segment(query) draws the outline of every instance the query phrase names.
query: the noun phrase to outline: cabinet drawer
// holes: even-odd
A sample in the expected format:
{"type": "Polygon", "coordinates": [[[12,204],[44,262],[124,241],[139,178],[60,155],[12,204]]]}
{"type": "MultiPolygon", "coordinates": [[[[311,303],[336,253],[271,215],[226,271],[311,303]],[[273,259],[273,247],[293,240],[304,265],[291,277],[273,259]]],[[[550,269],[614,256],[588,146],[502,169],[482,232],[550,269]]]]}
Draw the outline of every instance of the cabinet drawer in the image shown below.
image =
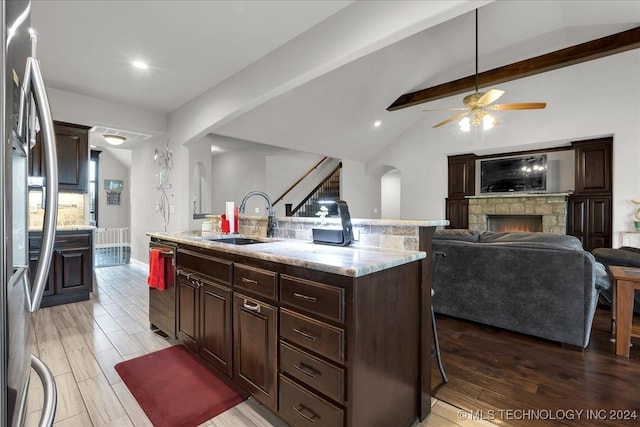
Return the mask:
{"type": "Polygon", "coordinates": [[[280,277],[279,289],[280,301],[290,305],[339,322],[344,323],[345,293],[344,289],[286,275],[280,277]]]}
{"type": "MultiPolygon", "coordinates": [[[[61,234],[57,233],[54,242],[54,247],[59,248],[87,248],[91,247],[91,236],[89,233],[67,234],[61,234]]],[[[42,245],[42,233],[29,234],[29,249],[31,250],[40,249],[42,245]]]]}
{"type": "Polygon", "coordinates": [[[280,375],[279,394],[279,409],[278,413],[286,422],[292,426],[341,427],[344,425],[344,411],[340,408],[323,399],[291,381],[282,375],[280,375]]]}
{"type": "Polygon", "coordinates": [[[282,308],[281,307],[280,316],[281,327],[280,332],[280,336],[285,339],[302,347],[327,357],[340,363],[344,363],[344,330],[318,321],[282,308]]]}
{"type": "Polygon", "coordinates": [[[280,371],[285,373],[312,387],[316,390],[340,403],[344,401],[344,369],[327,363],[300,350],[284,342],[280,342],[280,371]]]}
{"type": "Polygon", "coordinates": [[[186,250],[179,249],[177,259],[178,269],[186,269],[192,272],[196,272],[208,277],[208,279],[230,287],[232,270],[232,263],[226,260],[186,250]]]}
{"type": "Polygon", "coordinates": [[[277,273],[272,271],[265,270],[238,264],[234,264],[233,269],[234,269],[233,282],[235,288],[243,289],[253,293],[265,296],[273,300],[276,299],[277,273]]]}

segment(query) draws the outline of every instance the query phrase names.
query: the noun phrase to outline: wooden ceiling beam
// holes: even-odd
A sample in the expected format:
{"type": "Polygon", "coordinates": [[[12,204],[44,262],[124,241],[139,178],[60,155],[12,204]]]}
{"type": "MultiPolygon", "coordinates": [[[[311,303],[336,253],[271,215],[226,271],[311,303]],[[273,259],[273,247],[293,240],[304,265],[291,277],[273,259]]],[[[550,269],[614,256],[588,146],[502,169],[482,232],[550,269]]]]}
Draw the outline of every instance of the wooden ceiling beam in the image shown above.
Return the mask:
{"type": "MultiPolygon", "coordinates": [[[[478,74],[478,87],[486,87],[573,65],[630,50],[640,47],[640,26],[632,29],[542,55],[490,70],[478,74]]],[[[388,112],[475,90],[476,74],[456,80],[402,95],[387,108],[388,112]]]]}

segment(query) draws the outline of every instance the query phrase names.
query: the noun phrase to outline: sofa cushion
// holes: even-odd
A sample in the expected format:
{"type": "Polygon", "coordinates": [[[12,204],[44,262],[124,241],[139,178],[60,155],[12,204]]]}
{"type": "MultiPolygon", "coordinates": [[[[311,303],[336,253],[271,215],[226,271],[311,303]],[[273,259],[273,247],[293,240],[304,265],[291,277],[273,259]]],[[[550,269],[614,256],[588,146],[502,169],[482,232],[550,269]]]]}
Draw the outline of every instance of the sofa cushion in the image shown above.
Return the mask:
{"type": "Polygon", "coordinates": [[[473,231],[466,229],[438,229],[434,232],[433,239],[448,240],[464,241],[473,242],[478,242],[480,235],[479,231],[473,231]]]}
{"type": "Polygon", "coordinates": [[[583,250],[580,240],[573,236],[540,232],[483,232],[479,237],[479,243],[540,243],[547,244],[568,249],[583,250]]]}
{"type": "Polygon", "coordinates": [[[640,249],[631,247],[622,247],[617,249],[611,248],[595,248],[592,252],[596,260],[606,265],[615,265],[631,267],[640,267],[640,249]]]}
{"type": "Polygon", "coordinates": [[[595,280],[595,284],[596,288],[602,291],[607,290],[611,287],[609,276],[606,270],[604,265],[598,262],[594,263],[595,276],[596,276],[595,280]]]}

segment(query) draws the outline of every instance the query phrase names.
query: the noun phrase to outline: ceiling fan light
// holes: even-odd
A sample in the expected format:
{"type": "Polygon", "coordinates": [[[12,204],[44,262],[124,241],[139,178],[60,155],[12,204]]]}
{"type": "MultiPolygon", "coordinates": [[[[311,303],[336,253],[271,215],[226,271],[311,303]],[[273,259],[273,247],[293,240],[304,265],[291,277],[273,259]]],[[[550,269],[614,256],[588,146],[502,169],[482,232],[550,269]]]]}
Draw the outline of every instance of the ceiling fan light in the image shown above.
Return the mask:
{"type": "Polygon", "coordinates": [[[489,114],[485,114],[482,120],[483,124],[483,128],[484,130],[488,130],[494,127],[497,123],[494,117],[489,114]]]}
{"type": "Polygon", "coordinates": [[[108,143],[112,145],[120,145],[125,142],[126,138],[123,136],[118,135],[104,134],[103,137],[107,143],[108,143]]]}
{"type": "Polygon", "coordinates": [[[470,132],[471,124],[471,122],[469,117],[464,117],[464,118],[460,120],[459,125],[461,131],[466,132],[470,132]]]}

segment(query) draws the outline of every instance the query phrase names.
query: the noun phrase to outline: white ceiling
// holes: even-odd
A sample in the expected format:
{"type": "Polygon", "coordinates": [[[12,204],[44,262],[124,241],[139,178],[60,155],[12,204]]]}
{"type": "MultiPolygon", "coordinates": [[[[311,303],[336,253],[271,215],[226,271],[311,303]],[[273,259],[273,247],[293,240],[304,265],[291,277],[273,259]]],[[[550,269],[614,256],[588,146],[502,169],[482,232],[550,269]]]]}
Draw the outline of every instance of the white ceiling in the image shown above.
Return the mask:
{"type": "MultiPolygon", "coordinates": [[[[321,1],[77,1],[35,0],[33,4],[32,24],[40,34],[38,52],[48,86],[180,118],[181,112],[195,109],[206,93],[222,93],[230,99],[215,99],[222,105],[235,103],[234,92],[223,88],[241,87],[247,92],[267,80],[265,62],[285,57],[293,69],[320,57],[319,45],[336,46],[324,66],[294,76],[267,91],[256,91],[255,98],[204,124],[201,135],[212,134],[365,162],[419,120],[440,121],[440,116],[425,116],[424,108],[460,107],[462,96],[388,113],[385,108],[401,94],[472,74],[474,70],[474,7],[484,6],[479,9],[479,67],[482,71],[639,26],[640,1],[497,1],[486,5],[486,1],[377,2],[321,1]],[[340,51],[340,42],[330,38],[345,35],[331,28],[359,28],[371,24],[391,3],[421,18],[401,23],[389,21],[395,31],[392,36],[375,38],[387,28],[372,32],[371,43],[359,52],[340,51]],[[141,57],[152,67],[144,73],[131,67],[128,62],[141,57]],[[298,56],[283,56],[287,48],[294,45],[298,56]],[[377,118],[384,122],[378,129],[371,126],[377,118]]],[[[533,94],[519,93],[516,100],[505,94],[501,102],[544,101],[544,91],[533,94]]]]}

